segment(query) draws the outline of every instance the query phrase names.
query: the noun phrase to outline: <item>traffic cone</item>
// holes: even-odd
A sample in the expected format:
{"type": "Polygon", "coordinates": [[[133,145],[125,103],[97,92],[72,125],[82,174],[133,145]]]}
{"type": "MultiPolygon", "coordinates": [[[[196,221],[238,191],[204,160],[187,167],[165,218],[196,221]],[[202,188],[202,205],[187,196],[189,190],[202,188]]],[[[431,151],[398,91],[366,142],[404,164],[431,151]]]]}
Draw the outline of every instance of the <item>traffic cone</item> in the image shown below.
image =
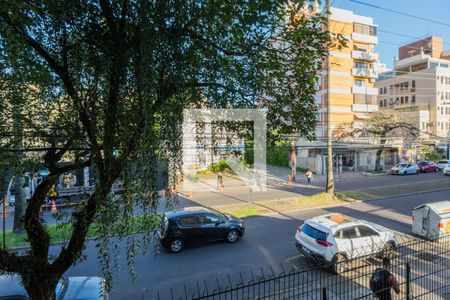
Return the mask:
{"type": "Polygon", "coordinates": [[[51,213],[53,214],[58,213],[57,207],[55,201],[52,201],[51,209],[51,213]]]}

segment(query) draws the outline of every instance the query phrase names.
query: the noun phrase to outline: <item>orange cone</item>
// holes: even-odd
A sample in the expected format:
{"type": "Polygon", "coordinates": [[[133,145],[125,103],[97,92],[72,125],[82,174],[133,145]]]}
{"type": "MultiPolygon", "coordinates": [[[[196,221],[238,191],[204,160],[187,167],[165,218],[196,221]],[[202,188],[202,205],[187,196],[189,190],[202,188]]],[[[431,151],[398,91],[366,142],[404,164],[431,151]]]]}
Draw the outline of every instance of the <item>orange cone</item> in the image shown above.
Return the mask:
{"type": "Polygon", "coordinates": [[[55,201],[52,201],[51,209],[51,213],[53,214],[58,212],[57,207],[55,201]]]}

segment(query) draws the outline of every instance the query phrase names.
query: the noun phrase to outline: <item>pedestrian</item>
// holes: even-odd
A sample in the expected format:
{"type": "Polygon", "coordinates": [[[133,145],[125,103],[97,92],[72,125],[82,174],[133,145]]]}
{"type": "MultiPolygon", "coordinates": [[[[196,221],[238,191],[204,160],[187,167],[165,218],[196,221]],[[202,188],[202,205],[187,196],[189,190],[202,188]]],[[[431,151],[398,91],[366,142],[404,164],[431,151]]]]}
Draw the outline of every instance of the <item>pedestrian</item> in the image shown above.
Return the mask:
{"type": "Polygon", "coordinates": [[[312,182],[313,174],[311,170],[312,169],[308,169],[305,175],[306,175],[307,181],[308,186],[312,186],[312,182]]]}
{"type": "Polygon", "coordinates": [[[217,182],[217,186],[218,190],[223,191],[224,186],[223,183],[223,177],[221,173],[222,172],[218,172],[217,182]]]}
{"type": "Polygon", "coordinates": [[[400,293],[399,285],[395,277],[389,270],[391,266],[390,260],[387,256],[382,259],[382,267],[375,269],[371,277],[370,282],[370,287],[376,297],[381,300],[392,300],[391,292],[391,288],[394,290],[396,294],[400,293]]]}

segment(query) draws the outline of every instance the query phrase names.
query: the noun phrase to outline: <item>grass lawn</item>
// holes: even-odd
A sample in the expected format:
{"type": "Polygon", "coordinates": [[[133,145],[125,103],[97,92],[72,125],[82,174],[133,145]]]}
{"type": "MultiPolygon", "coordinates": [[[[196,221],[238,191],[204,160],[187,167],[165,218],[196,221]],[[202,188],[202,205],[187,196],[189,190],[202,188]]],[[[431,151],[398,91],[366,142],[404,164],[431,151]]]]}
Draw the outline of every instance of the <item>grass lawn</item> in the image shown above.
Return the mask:
{"type": "Polygon", "coordinates": [[[261,215],[265,215],[273,213],[282,213],[290,211],[326,206],[337,205],[343,203],[340,199],[331,195],[324,193],[322,193],[309,196],[302,196],[289,198],[255,202],[246,204],[227,205],[214,208],[222,212],[231,214],[237,217],[242,218],[261,215]]]}
{"type": "MultiPolygon", "coordinates": [[[[150,216],[146,217],[142,216],[134,216],[129,221],[128,232],[125,231],[126,227],[125,224],[115,224],[111,226],[108,235],[113,236],[123,234],[130,234],[153,230],[159,227],[159,216],[150,216]]],[[[69,224],[59,225],[50,225],[46,226],[47,232],[50,234],[51,244],[55,244],[68,241],[71,235],[73,225],[69,224]]],[[[16,234],[11,231],[6,231],[5,237],[7,248],[28,246],[27,236],[25,232],[20,234],[16,234]]],[[[97,235],[97,229],[98,227],[95,223],[90,226],[87,236],[88,239],[94,239],[97,235]]]]}

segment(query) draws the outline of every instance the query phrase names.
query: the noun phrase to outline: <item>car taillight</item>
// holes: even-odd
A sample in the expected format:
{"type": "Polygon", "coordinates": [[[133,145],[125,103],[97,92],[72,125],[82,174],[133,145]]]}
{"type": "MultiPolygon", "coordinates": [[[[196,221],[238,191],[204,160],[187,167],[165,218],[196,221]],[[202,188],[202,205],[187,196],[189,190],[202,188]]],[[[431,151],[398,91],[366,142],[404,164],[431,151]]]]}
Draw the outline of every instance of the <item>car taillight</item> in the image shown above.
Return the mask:
{"type": "Polygon", "coordinates": [[[316,243],[320,245],[325,247],[329,247],[333,245],[333,244],[327,241],[317,240],[316,239],[316,243]]]}
{"type": "Polygon", "coordinates": [[[301,226],[300,226],[298,227],[297,228],[297,233],[301,233],[301,226]]]}
{"type": "Polygon", "coordinates": [[[443,223],[438,223],[438,228],[443,228],[443,223]]]}

